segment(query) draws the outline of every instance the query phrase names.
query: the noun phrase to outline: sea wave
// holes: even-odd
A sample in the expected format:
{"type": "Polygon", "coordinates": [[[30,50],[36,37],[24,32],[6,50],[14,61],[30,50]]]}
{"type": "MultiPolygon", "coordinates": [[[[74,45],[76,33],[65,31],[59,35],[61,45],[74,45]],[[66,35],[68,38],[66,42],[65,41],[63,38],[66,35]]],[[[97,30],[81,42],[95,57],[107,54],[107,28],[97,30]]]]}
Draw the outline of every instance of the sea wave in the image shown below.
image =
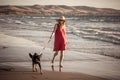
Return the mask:
{"type": "MultiPolygon", "coordinates": [[[[116,23],[110,22],[112,23],[106,22],[97,22],[85,21],[81,21],[80,17],[66,17],[67,21],[67,32],[83,38],[86,39],[91,39],[105,41],[111,43],[120,44],[120,23],[116,23]]],[[[0,18],[0,22],[2,23],[2,22],[10,24],[16,24],[18,25],[31,26],[27,28],[33,27],[37,27],[33,29],[40,29],[38,30],[52,31],[53,26],[54,28],[55,20],[52,20],[57,18],[59,17],[40,17],[35,16],[31,17],[32,16],[27,16],[25,17],[8,17],[0,18]]],[[[104,19],[105,17],[104,18],[102,17],[101,19],[104,19]]],[[[110,19],[112,18],[108,18],[106,19],[110,19]]],[[[114,19],[113,17],[112,19],[114,19]]]]}
{"type": "Polygon", "coordinates": [[[102,28],[103,29],[99,28],[92,28],[90,27],[86,29],[87,28],[83,28],[81,29],[76,27],[72,27],[71,31],[72,33],[73,34],[81,37],[86,39],[90,39],[99,40],[112,43],[117,44],[119,44],[120,46],[120,31],[109,30],[109,27],[108,30],[105,30],[102,28]]]}
{"type": "MultiPolygon", "coordinates": [[[[72,39],[69,44],[71,48],[71,50],[76,50],[87,51],[87,53],[90,53],[91,50],[98,54],[103,54],[107,55],[120,57],[119,53],[120,39],[120,22],[105,22],[97,21],[99,22],[93,21],[91,23],[91,21],[83,19],[79,17],[67,17],[67,24],[66,28],[68,37],[68,39],[72,39]],[[82,40],[81,43],[83,46],[78,45],[79,40],[82,40]],[[113,52],[111,52],[107,49],[110,49],[108,48],[113,49],[114,47],[114,51],[113,52]],[[112,47],[113,48],[109,47],[109,45],[113,45],[112,46],[112,47]],[[74,41],[73,43],[71,42],[72,40],[74,41]],[[114,53],[115,50],[116,52],[114,53]],[[101,43],[98,43],[99,42],[101,43]],[[95,45],[92,45],[93,44],[95,45]],[[117,47],[117,50],[116,49],[117,47]],[[104,49],[106,50],[103,50],[104,49]]],[[[0,26],[1,30],[0,31],[3,32],[8,33],[8,35],[13,35],[18,37],[22,37],[36,41],[36,42],[39,41],[38,39],[40,39],[39,36],[38,37],[35,35],[40,35],[38,33],[34,33],[37,32],[37,31],[42,33],[39,33],[43,35],[43,31],[44,32],[48,32],[51,33],[53,29],[55,23],[56,23],[55,19],[59,17],[33,17],[28,16],[24,17],[0,17],[0,26]],[[22,31],[20,32],[19,33],[19,28],[22,31]],[[25,30],[28,30],[27,33],[25,30]],[[28,31],[29,31],[31,32],[28,33],[28,31]],[[33,34],[32,31],[34,31],[34,32],[33,34]],[[30,36],[27,35],[29,34],[30,36]],[[19,35],[20,34],[22,35],[19,35]],[[18,35],[20,36],[17,36],[18,35]]],[[[46,36],[44,37],[48,38],[46,36]]],[[[41,42],[42,40],[42,39],[40,40],[41,42]]],[[[44,34],[45,35],[47,34],[44,34]]]]}
{"type": "Polygon", "coordinates": [[[5,19],[0,19],[0,21],[5,22],[3,23],[16,24],[23,25],[34,26],[38,26],[38,24],[33,21],[28,21],[20,19],[19,20],[12,18],[7,18],[5,19]]]}

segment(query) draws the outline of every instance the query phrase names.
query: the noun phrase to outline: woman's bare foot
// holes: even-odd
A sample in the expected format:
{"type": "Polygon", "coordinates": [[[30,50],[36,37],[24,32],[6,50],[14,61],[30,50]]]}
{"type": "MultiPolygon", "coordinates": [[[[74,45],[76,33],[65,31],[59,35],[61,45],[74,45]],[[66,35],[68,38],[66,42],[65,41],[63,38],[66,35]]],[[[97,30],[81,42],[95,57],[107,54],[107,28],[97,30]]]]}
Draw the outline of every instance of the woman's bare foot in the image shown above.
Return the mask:
{"type": "Polygon", "coordinates": [[[41,76],[43,73],[41,69],[40,72],[41,76]]]}
{"type": "Polygon", "coordinates": [[[59,67],[63,67],[62,63],[61,65],[60,63],[59,67]]]}
{"type": "Polygon", "coordinates": [[[54,61],[52,60],[51,65],[53,68],[54,64],[54,61]]]}

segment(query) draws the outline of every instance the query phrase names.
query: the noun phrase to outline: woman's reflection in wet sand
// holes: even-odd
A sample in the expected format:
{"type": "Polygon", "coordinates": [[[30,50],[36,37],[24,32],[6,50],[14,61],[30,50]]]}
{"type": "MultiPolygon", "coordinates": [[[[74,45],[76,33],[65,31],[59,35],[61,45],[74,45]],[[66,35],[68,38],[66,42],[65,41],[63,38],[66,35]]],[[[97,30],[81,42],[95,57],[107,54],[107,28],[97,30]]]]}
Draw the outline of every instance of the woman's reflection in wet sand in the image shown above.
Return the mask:
{"type": "MultiPolygon", "coordinates": [[[[59,66],[59,70],[57,71],[62,72],[62,68],[64,68],[59,66]]],[[[55,72],[55,67],[53,66],[51,66],[53,72],[54,70],[55,72]]]]}

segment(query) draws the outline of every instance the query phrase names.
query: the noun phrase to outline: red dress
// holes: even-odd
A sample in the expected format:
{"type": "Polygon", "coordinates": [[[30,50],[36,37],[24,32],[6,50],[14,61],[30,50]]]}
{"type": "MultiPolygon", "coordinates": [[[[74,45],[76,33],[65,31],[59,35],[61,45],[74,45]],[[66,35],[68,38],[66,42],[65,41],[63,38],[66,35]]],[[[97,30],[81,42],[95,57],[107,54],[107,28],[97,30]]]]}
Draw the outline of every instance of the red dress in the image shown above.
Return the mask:
{"type": "Polygon", "coordinates": [[[66,50],[66,32],[65,28],[60,28],[60,26],[58,24],[55,32],[54,48],[54,51],[65,50],[66,50]]]}

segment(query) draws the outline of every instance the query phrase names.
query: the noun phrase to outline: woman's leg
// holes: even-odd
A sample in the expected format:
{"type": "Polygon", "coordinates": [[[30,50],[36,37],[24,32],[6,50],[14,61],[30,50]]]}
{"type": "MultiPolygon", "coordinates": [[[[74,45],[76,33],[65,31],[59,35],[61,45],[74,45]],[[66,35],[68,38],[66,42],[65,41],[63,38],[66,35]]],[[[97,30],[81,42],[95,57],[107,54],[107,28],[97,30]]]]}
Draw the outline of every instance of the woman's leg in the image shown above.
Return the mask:
{"type": "Polygon", "coordinates": [[[52,61],[52,67],[54,64],[55,58],[58,54],[58,52],[57,50],[54,54],[52,61]]]}
{"type": "Polygon", "coordinates": [[[64,56],[64,51],[61,51],[60,56],[60,65],[59,63],[60,67],[63,67],[62,64],[64,56]]]}

